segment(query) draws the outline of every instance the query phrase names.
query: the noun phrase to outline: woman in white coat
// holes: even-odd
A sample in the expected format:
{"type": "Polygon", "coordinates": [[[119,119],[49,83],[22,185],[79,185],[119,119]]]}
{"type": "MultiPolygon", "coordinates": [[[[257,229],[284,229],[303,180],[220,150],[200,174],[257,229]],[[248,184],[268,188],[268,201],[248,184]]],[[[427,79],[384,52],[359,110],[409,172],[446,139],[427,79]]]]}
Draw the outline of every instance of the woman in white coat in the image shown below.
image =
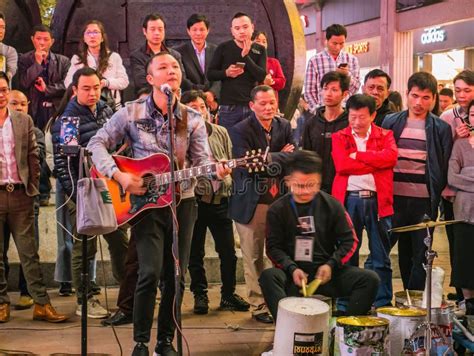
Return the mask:
{"type": "Polygon", "coordinates": [[[71,60],[71,65],[64,81],[66,88],[71,84],[74,73],[79,69],[85,66],[95,69],[101,77],[101,85],[103,93],[109,95],[109,102],[111,96],[114,100],[115,104],[114,111],[120,107],[121,103],[120,90],[124,90],[128,86],[129,82],[128,76],[122,62],[122,59],[119,54],[110,50],[108,44],[107,36],[102,22],[95,20],[91,20],[86,23],[78,47],[78,53],[73,56],[71,60]]]}

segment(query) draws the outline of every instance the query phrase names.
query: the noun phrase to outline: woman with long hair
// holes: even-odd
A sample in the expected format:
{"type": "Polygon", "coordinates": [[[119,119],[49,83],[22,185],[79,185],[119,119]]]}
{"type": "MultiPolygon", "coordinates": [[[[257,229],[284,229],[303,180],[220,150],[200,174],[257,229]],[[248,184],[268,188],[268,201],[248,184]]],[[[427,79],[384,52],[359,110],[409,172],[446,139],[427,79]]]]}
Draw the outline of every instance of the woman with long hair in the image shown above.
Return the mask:
{"type": "Polygon", "coordinates": [[[102,97],[104,97],[110,106],[116,104],[112,109],[117,109],[121,104],[120,90],[124,90],[128,86],[129,82],[128,76],[122,62],[122,59],[118,53],[114,52],[109,49],[108,41],[104,26],[99,20],[91,20],[86,23],[82,32],[78,47],[78,53],[73,56],[71,60],[71,65],[64,81],[66,88],[71,84],[74,73],[79,69],[83,67],[89,67],[95,69],[101,78],[102,97]]]}

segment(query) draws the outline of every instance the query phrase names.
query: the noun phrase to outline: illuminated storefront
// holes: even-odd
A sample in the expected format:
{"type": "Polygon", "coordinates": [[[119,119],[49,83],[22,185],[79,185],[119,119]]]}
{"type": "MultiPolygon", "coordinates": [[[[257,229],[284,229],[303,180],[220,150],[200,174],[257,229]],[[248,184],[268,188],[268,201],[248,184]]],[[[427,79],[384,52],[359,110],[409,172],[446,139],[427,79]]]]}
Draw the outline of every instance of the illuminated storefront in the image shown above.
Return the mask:
{"type": "Polygon", "coordinates": [[[474,67],[474,20],[449,25],[441,25],[420,29],[414,31],[414,62],[415,70],[421,70],[430,72],[437,78],[440,83],[452,86],[452,78],[458,73],[464,69],[474,67]]]}

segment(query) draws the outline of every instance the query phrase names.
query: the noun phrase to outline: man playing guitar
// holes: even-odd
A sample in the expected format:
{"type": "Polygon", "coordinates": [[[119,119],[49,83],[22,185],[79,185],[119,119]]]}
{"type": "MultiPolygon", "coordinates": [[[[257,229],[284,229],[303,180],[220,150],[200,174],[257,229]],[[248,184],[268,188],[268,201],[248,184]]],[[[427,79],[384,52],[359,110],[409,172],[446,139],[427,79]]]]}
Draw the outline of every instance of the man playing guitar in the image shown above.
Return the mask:
{"type": "MultiPolygon", "coordinates": [[[[175,94],[179,92],[182,76],[179,64],[174,57],[165,52],[160,52],[150,59],[147,65],[147,81],[153,88],[152,94],[147,98],[128,103],[111,118],[89,143],[87,148],[92,154],[92,161],[100,173],[118,182],[124,190],[134,196],[142,196],[149,193],[145,184],[148,177],[144,178],[129,172],[121,171],[116,162],[108,152],[124,139],[128,140],[135,158],[144,158],[157,153],[168,153],[169,125],[167,111],[167,96],[161,90],[163,84],[168,84],[175,94]]],[[[176,325],[173,320],[174,280],[174,262],[171,249],[172,243],[172,210],[166,207],[161,209],[154,209],[139,213],[133,221],[132,232],[135,238],[139,265],[139,274],[135,294],[135,300],[133,317],[135,346],[133,356],[149,355],[148,346],[153,319],[153,315],[157,286],[161,276],[164,284],[159,309],[157,343],[155,351],[159,355],[177,355],[172,344],[176,325]]],[[[181,104],[175,99],[173,106],[176,128],[175,159],[178,163],[180,169],[211,164],[205,125],[199,114],[181,104]]],[[[179,259],[181,271],[185,271],[188,264],[192,233],[197,214],[197,207],[194,195],[194,180],[182,180],[181,185],[181,201],[177,209],[177,219],[179,226],[179,259]]],[[[219,179],[231,173],[230,169],[222,164],[217,164],[216,174],[219,179]]],[[[181,284],[182,292],[184,288],[184,279],[181,284]]]]}

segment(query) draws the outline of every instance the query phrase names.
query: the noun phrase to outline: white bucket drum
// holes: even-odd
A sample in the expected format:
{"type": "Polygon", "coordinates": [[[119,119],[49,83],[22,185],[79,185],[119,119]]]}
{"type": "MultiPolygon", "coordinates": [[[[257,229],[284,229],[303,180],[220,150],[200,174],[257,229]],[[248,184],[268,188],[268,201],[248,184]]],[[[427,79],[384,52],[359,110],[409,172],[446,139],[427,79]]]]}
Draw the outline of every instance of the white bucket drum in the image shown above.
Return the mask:
{"type": "Polygon", "coordinates": [[[390,345],[390,355],[400,355],[406,346],[408,348],[409,340],[410,338],[417,328],[426,318],[426,311],[418,308],[407,308],[403,309],[394,307],[383,307],[377,309],[377,316],[389,320],[390,324],[390,331],[389,335],[390,345]]]}
{"type": "Polygon", "coordinates": [[[300,356],[321,355],[327,355],[328,343],[329,307],[326,303],[314,298],[290,297],[280,300],[278,307],[278,316],[276,325],[274,341],[273,356],[283,356],[296,355],[300,356]]]}
{"type": "Polygon", "coordinates": [[[347,355],[363,356],[382,355],[390,355],[389,328],[389,320],[384,318],[367,316],[361,316],[359,317],[341,317],[337,319],[336,325],[335,346],[334,355],[346,356],[347,355]]]}

